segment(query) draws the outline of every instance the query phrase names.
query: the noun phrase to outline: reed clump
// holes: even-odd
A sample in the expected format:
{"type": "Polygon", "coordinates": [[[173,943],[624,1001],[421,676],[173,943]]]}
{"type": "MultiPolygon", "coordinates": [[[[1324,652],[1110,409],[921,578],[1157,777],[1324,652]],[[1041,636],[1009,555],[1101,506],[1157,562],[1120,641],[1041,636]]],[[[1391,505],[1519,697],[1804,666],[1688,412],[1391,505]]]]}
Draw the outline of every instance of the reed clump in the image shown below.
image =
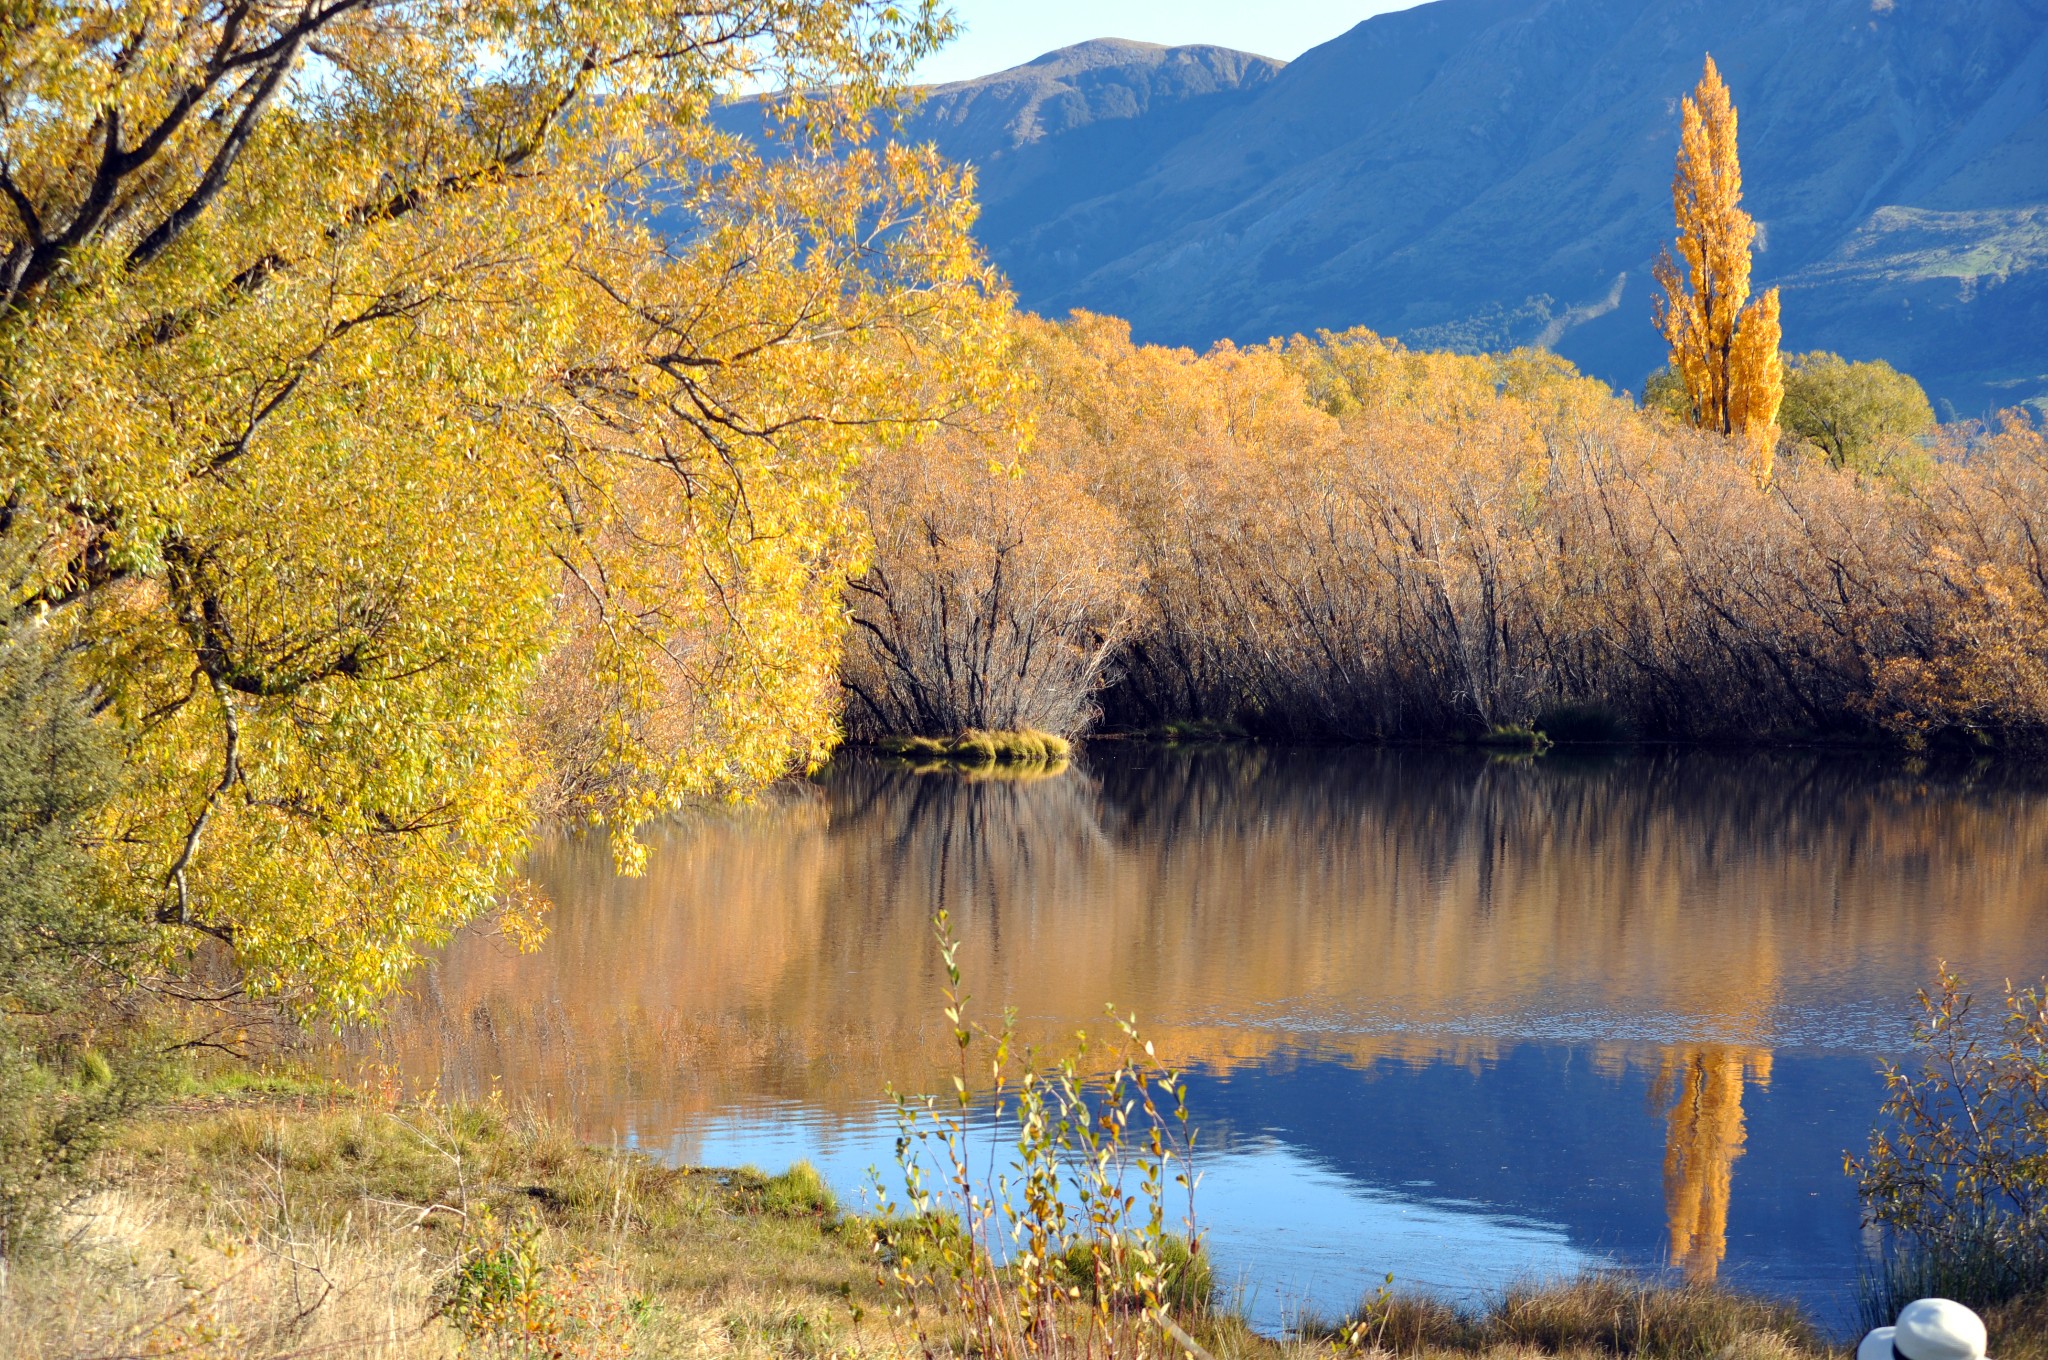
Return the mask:
{"type": "Polygon", "coordinates": [[[812,1216],[832,1219],[838,1212],[838,1200],[818,1170],[808,1161],[800,1160],[780,1175],[763,1178],[760,1188],[761,1212],[787,1216],[812,1216]]]}
{"type": "Polygon", "coordinates": [[[874,744],[883,753],[914,765],[959,767],[970,770],[1007,767],[1038,771],[1063,769],[1071,762],[1072,746],[1068,740],[1053,733],[1027,728],[1011,731],[967,729],[952,737],[896,736],[882,738],[874,744]]]}
{"type": "Polygon", "coordinates": [[[1493,727],[1478,739],[1478,744],[1484,747],[1539,755],[1554,744],[1551,737],[1540,728],[1519,724],[1504,724],[1493,727]]]}

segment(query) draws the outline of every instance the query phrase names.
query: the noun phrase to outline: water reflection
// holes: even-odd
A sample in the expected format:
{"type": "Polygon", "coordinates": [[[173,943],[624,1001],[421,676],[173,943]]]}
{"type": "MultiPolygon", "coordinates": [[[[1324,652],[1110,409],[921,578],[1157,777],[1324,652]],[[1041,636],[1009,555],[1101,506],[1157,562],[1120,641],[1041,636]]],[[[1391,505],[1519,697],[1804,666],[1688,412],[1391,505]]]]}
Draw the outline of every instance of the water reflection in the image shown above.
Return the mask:
{"type": "Polygon", "coordinates": [[[1743,1154],[1745,1138],[1743,1096],[1747,1079],[1769,1086],[1771,1053],[1720,1045],[1675,1047],[1665,1052],[1653,1089],[1653,1099],[1670,1098],[1664,1159],[1664,1185],[1669,1231],[1669,1261],[1695,1281],[1713,1281],[1727,1253],[1727,1226],[1735,1160],[1743,1154]]]}
{"type": "Polygon", "coordinates": [[[953,912],[970,987],[989,1010],[1013,1004],[1036,1039],[1098,1026],[1105,1001],[1138,1013],[1166,1053],[1198,1069],[1198,1114],[1220,1134],[1205,1216],[1226,1249],[1272,1280],[1278,1215],[1304,1225],[1293,1237],[1341,1241],[1353,1274],[1331,1282],[1333,1307],[1384,1270],[1467,1288],[1554,1260],[1664,1260],[1702,1279],[1721,1271],[1810,1294],[1853,1277],[1859,1240],[1838,1154],[1862,1138],[1877,1099],[1874,1060],[1903,1042],[1906,999],[1942,958],[1981,978],[2048,972],[2048,798],[1981,777],[1935,780],[1818,758],[1691,755],[1505,765],[1452,753],[1184,751],[1105,746],[1060,780],[979,784],[848,761],[780,808],[673,828],[640,881],[615,880],[603,846],[569,839],[545,847],[533,869],[560,906],[543,953],[519,959],[481,934],[457,942],[387,1032],[388,1060],[447,1091],[504,1090],[552,1104],[596,1137],[621,1130],[690,1158],[774,1161],[790,1145],[887,1156],[874,1102],[883,1085],[936,1086],[949,1059],[927,919],[938,905],[953,912]],[[1499,1251],[1446,1250],[1443,1270],[1414,1268],[1420,1243],[1471,1238],[1499,1251]]]}

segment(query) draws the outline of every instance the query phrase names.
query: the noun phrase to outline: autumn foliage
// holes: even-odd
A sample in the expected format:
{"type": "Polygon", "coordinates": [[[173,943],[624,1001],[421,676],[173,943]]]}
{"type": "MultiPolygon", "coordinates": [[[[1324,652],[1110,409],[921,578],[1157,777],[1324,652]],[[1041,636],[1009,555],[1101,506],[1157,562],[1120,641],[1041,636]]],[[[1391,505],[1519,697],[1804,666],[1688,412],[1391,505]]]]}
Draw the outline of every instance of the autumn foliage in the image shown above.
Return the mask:
{"type": "Polygon", "coordinates": [[[537,809],[610,825],[629,864],[635,827],[691,798],[742,795],[823,755],[833,734],[843,581],[861,554],[845,471],[859,451],[916,432],[932,414],[893,380],[907,353],[960,392],[1003,315],[1002,291],[972,248],[966,183],[932,152],[849,140],[867,111],[948,28],[937,8],[847,0],[760,0],[510,8],[457,1],[324,0],[301,7],[96,0],[17,16],[0,66],[0,593],[70,655],[122,744],[126,776],[95,836],[129,918],[157,925],[164,965],[198,944],[231,952],[245,986],[330,1011],[363,1013],[394,988],[419,951],[508,897],[537,809]],[[772,156],[708,123],[714,99],[756,84],[835,93],[784,101],[788,145],[772,156]]]}
{"type": "Polygon", "coordinates": [[[1666,295],[1658,300],[1657,323],[1670,346],[1671,366],[1688,395],[1694,425],[1740,439],[1750,447],[1760,483],[1770,479],[1778,411],[1784,395],[1779,294],[1775,287],[1751,302],[1751,254],[1757,231],[1754,219],[1741,207],[1742,183],[1737,144],[1737,115],[1729,90],[1709,56],[1697,90],[1683,101],[1680,150],[1672,191],[1683,274],[1667,252],[1659,258],[1654,272],[1666,295]]]}
{"type": "MultiPolygon", "coordinates": [[[[1371,740],[1477,735],[1503,725],[1742,740],[1816,736],[2029,741],[2048,732],[2048,568],[2034,546],[2048,536],[2048,440],[2018,416],[1995,428],[1950,427],[1914,446],[1925,467],[1912,480],[1839,466],[1822,448],[1790,443],[1769,486],[1757,487],[1753,444],[1647,414],[1547,353],[1476,356],[1418,353],[1363,331],[1198,354],[1134,345],[1121,322],[1079,314],[1065,324],[1021,321],[1022,367],[1035,376],[1034,439],[1017,478],[960,458],[944,476],[1029,501],[1016,530],[1050,545],[1041,570],[1102,581],[1100,612],[1084,631],[1090,669],[1064,671],[1075,713],[1092,697],[1114,726],[1206,721],[1289,738],[1371,740]]],[[[876,571],[934,581],[932,562],[955,562],[954,619],[997,578],[984,548],[947,549],[983,512],[946,508],[927,492],[884,494],[878,480],[864,494],[953,530],[879,534],[876,571]]],[[[1018,610],[1048,609],[1043,624],[1070,617],[1064,596],[1013,596],[1018,610]]],[[[878,667],[872,641],[855,641],[850,676],[878,667]]]]}
{"type": "Polygon", "coordinates": [[[862,464],[858,501],[873,537],[874,564],[849,587],[854,635],[843,673],[849,732],[867,739],[906,734],[946,736],[972,730],[1080,732],[1097,718],[1094,700],[1115,650],[1123,643],[1134,604],[1136,561],[1117,518],[1052,442],[1025,463],[1002,438],[953,431],[914,446],[877,450],[862,464]]]}
{"type": "Polygon", "coordinates": [[[26,13],[0,64],[0,611],[71,667],[122,771],[83,839],[157,971],[177,972],[201,948],[232,963],[232,988],[342,1015],[372,1012],[419,955],[485,911],[530,942],[539,901],[517,879],[538,817],[606,826],[621,865],[639,862],[638,828],[699,798],[742,798],[858,737],[1210,721],[1299,738],[1446,737],[1583,717],[1639,733],[2024,738],[2048,731],[2048,457],[2033,426],[1945,431],[1904,458],[1769,456],[1779,397],[1775,294],[1752,302],[1731,103],[1711,68],[1687,111],[1676,196],[1689,292],[1668,265],[1665,327],[1697,427],[1647,416],[1549,354],[1422,355],[1363,331],[1194,353],[1136,345],[1116,320],[1022,318],[973,240],[972,174],[874,134],[873,113],[950,27],[936,0],[745,0],[517,9],[454,1],[326,0],[301,8],[95,0],[26,13]],[[721,131],[706,114],[722,96],[776,87],[769,148],[721,131]]]}
{"type": "Polygon", "coordinates": [[[1944,964],[1935,986],[1918,994],[1922,1010],[1912,1033],[1919,1070],[1886,1064],[1887,1100],[1866,1156],[1845,1158],[1846,1170],[1857,1179],[1867,1227],[1879,1229],[1885,1249],[1878,1278],[1866,1288],[1866,1312],[1874,1316],[1919,1296],[1952,1297],[1982,1307],[2038,1296],[2048,1281],[2048,1002],[2042,987],[2018,988],[2010,981],[1983,1005],[1944,964]]]}

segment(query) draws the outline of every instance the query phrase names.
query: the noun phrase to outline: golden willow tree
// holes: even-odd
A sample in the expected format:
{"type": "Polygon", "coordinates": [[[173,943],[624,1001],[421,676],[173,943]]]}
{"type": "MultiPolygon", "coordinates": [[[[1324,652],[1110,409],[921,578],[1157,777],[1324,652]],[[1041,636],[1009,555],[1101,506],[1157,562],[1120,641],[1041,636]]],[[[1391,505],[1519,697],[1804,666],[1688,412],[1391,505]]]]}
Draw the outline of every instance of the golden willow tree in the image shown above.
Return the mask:
{"type": "Polygon", "coordinates": [[[72,652],[126,746],[126,778],[100,842],[112,892],[157,930],[164,964],[211,936],[232,953],[247,988],[356,1014],[389,992],[417,952],[514,890],[538,795],[623,833],[689,797],[740,793],[818,755],[831,736],[843,582],[862,552],[846,474],[862,446],[923,428],[946,404],[891,381],[909,352],[934,376],[919,391],[975,392],[1007,304],[971,246],[968,186],[929,153],[841,142],[948,28],[934,0],[900,6],[873,0],[292,0],[24,0],[9,5],[0,58],[0,608],[72,652]],[[768,86],[800,92],[778,105],[791,145],[770,157],[714,130],[704,116],[723,92],[768,86]]]}
{"type": "Polygon", "coordinates": [[[1683,274],[1667,248],[1654,268],[1665,295],[1656,301],[1655,322],[1669,344],[1671,371],[1683,385],[1694,424],[1744,441],[1750,447],[1759,482],[1769,481],[1778,412],[1784,395],[1779,294],[1775,287],[1751,302],[1752,248],[1757,229],[1753,218],[1740,206],[1742,189],[1737,143],[1737,112],[1710,56],[1695,92],[1683,101],[1681,139],[1672,191],[1683,274]]]}

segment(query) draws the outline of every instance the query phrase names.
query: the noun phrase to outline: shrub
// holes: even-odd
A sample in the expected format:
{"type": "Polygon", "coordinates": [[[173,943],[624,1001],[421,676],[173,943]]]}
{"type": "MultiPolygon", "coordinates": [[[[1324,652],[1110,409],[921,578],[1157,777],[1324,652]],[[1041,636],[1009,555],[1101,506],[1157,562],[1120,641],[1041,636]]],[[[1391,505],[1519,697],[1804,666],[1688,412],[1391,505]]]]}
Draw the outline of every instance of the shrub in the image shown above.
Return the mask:
{"type": "Polygon", "coordinates": [[[0,1036],[0,1258],[15,1255],[38,1242],[50,1218],[87,1169],[90,1157],[105,1143],[119,1118],[131,1109],[141,1084],[124,1072],[118,1075],[104,1056],[88,1052],[69,1072],[37,1054],[34,1044],[0,1036]]]}
{"type": "MultiPolygon", "coordinates": [[[[1143,1255],[1136,1243],[1106,1243],[1092,1239],[1075,1240],[1053,1260],[1053,1276],[1073,1294],[1101,1307],[1127,1310],[1142,1309],[1147,1303],[1147,1287],[1137,1267],[1143,1255]]],[[[1191,1247],[1187,1237],[1169,1233],[1159,1243],[1156,1255],[1165,1278],[1164,1285],[1155,1289],[1160,1304],[1178,1314],[1196,1314],[1208,1310],[1214,1302],[1215,1284],[1213,1269],[1207,1254],[1191,1247]]]]}
{"type": "Polygon", "coordinates": [[[122,1041],[129,1028],[115,996],[140,935],[106,908],[87,848],[112,786],[114,764],[108,741],[90,716],[88,701],[33,626],[0,627],[0,1258],[31,1244],[118,1118],[137,1098],[153,1065],[116,1047],[111,1056],[88,1039],[122,1041]]]}
{"type": "Polygon", "coordinates": [[[1083,731],[1095,720],[1095,695],[1109,677],[1106,665],[1127,631],[1133,573],[1130,548],[1112,512],[1092,497],[1056,444],[1039,447],[1019,462],[1016,448],[951,430],[915,448],[877,450],[863,462],[858,496],[876,545],[872,568],[850,584],[853,630],[841,679],[849,696],[846,724],[857,738],[909,731],[932,735],[972,728],[1083,731]]]}
{"type": "Polygon", "coordinates": [[[83,997],[82,977],[98,984],[119,980],[118,973],[91,963],[105,958],[117,969],[130,953],[139,932],[115,920],[105,908],[89,851],[96,819],[113,789],[116,769],[111,744],[90,715],[88,697],[80,692],[66,667],[50,655],[45,638],[31,625],[6,626],[0,619],[0,986],[5,986],[10,1011],[46,1014],[75,1007],[83,997]]]}
{"type": "Polygon", "coordinates": [[[1912,421],[1787,459],[1763,488],[1749,447],[1634,407],[1551,356],[1423,354],[1363,331],[1199,354],[1133,345],[1121,324],[1084,314],[1062,324],[1021,321],[1022,349],[1041,373],[1032,461],[1077,470],[1066,489],[1133,558],[1130,619],[1103,665],[1100,704],[1109,725],[1142,732],[1173,723],[1237,724],[1266,738],[1405,741],[1533,726],[1559,696],[1596,698],[1618,728],[1652,737],[1802,739],[1821,734],[2013,742],[2048,741],[2048,577],[2033,546],[2048,536],[2048,434],[2022,418],[1908,434],[1912,421]]]}
{"type": "Polygon", "coordinates": [[[1864,1158],[1845,1158],[1846,1170],[1857,1179],[1867,1223],[1882,1229],[1886,1239],[1882,1264],[1865,1291],[1865,1309],[1874,1326],[1889,1323],[1911,1298],[1938,1294],[1981,1309],[2048,1289],[2048,998],[2048,987],[2022,990],[2007,984],[1997,1011],[1985,1015],[1960,979],[1943,966],[1934,990],[1918,993],[1922,1012],[1912,1040],[1922,1059],[1918,1072],[1888,1065],[1883,1119],[1864,1158]]]}
{"type": "MultiPolygon", "coordinates": [[[[935,1334],[944,1324],[959,1327],[966,1352],[991,1357],[1035,1357],[1077,1352],[1179,1359],[1190,1352],[1178,1320],[1207,1311],[1214,1282],[1193,1218],[1192,1136],[1181,1075],[1161,1064],[1130,1018],[1112,1015],[1118,1041],[1107,1053],[1091,1058],[1084,1034],[1073,1051],[1050,1061],[1016,1046],[1011,1016],[991,1030],[969,1017],[948,916],[942,910],[933,923],[947,977],[945,1008],[960,1062],[949,1097],[898,1097],[898,1162],[907,1188],[907,1238],[885,1249],[884,1277],[927,1354],[956,1348],[935,1334]],[[1014,1129],[1014,1162],[990,1184],[969,1144],[983,1117],[996,1129],[1014,1129]],[[1169,1233],[1167,1200],[1185,1190],[1184,1235],[1169,1233]]],[[[885,1186],[876,1186],[884,1216],[896,1213],[885,1186]]]]}
{"type": "Polygon", "coordinates": [[[540,1219],[530,1211],[517,1224],[507,1225],[487,1208],[477,1208],[468,1223],[465,1248],[438,1299],[440,1312],[463,1336],[465,1353],[511,1360],[596,1360],[600,1357],[623,1357],[630,1353],[635,1324],[633,1301],[617,1266],[588,1256],[564,1263],[547,1258],[540,1219]]]}

